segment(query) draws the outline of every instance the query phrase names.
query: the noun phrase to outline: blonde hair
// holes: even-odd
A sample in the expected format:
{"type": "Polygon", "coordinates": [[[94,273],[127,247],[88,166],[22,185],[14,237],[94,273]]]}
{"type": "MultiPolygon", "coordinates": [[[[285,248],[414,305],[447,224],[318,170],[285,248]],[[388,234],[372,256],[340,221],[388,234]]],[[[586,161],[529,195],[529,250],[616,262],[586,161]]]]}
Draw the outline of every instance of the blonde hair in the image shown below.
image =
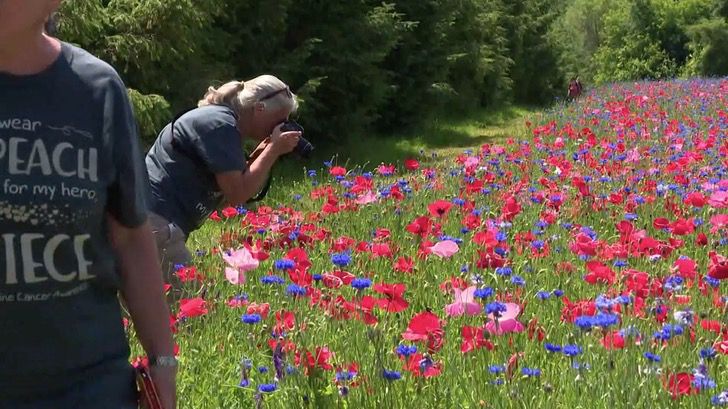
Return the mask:
{"type": "Polygon", "coordinates": [[[280,92],[269,98],[267,96],[289,88],[286,84],[275,76],[269,75],[262,75],[247,81],[232,81],[224,84],[217,88],[209,87],[205,95],[198,103],[198,107],[209,105],[224,105],[230,107],[239,115],[246,109],[251,107],[257,102],[261,102],[265,105],[266,109],[276,110],[283,109],[290,113],[294,113],[298,107],[297,96],[291,92],[280,92]]]}

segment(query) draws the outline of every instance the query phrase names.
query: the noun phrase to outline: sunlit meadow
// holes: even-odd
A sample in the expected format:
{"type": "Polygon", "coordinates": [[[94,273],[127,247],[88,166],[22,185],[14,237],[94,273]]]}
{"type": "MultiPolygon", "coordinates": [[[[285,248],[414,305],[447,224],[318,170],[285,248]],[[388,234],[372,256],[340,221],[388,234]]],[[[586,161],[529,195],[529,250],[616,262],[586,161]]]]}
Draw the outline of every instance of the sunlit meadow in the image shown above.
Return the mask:
{"type": "Polygon", "coordinates": [[[181,268],[169,293],[181,365],[179,394],[182,408],[480,408],[640,408],[728,406],[728,323],[726,315],[728,236],[728,80],[695,80],[682,82],[623,84],[594,91],[577,102],[521,118],[512,135],[477,140],[472,149],[452,148],[435,155],[429,149],[385,163],[353,168],[340,159],[300,170],[301,178],[274,186],[275,193],[259,207],[220,210],[188,243],[199,252],[192,266],[181,268]]]}

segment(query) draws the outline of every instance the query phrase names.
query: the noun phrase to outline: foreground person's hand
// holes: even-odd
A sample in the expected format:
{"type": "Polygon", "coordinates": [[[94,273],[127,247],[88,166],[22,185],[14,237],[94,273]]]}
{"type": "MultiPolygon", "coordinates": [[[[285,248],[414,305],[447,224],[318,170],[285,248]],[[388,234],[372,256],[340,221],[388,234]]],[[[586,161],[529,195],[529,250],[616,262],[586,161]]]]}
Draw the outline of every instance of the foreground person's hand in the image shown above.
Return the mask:
{"type": "Polygon", "coordinates": [[[176,409],[176,380],[177,368],[175,367],[159,366],[150,366],[150,373],[164,409],[176,409]]]}

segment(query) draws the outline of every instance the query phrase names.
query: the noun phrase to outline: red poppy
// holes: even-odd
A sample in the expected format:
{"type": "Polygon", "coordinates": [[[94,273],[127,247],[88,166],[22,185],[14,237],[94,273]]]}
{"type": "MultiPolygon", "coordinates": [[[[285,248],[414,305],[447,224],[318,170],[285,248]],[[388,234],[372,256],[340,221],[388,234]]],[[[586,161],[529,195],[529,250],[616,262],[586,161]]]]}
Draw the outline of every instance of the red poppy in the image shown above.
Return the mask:
{"type": "Polygon", "coordinates": [[[451,202],[443,200],[438,199],[427,206],[429,214],[435,217],[444,217],[450,210],[453,205],[451,202]]]}
{"type": "Polygon", "coordinates": [[[289,311],[282,310],[275,313],[276,325],[274,331],[279,334],[282,332],[292,330],[295,326],[295,316],[293,312],[289,311]]]}
{"type": "Polygon", "coordinates": [[[415,171],[420,168],[419,167],[419,163],[417,160],[413,159],[409,158],[411,159],[405,159],[404,162],[404,168],[410,171],[415,171]]]}
{"type": "Polygon", "coordinates": [[[230,218],[238,215],[238,212],[236,208],[232,207],[226,207],[226,208],[222,210],[222,213],[225,218],[230,218]]]}
{"type": "Polygon", "coordinates": [[[521,207],[517,200],[512,195],[508,195],[505,200],[503,206],[501,210],[501,216],[503,220],[508,221],[512,221],[521,211],[521,207]]]}
{"type": "Polygon", "coordinates": [[[382,294],[386,297],[376,301],[378,306],[388,312],[400,312],[406,309],[410,304],[403,298],[403,294],[406,289],[405,285],[400,283],[394,284],[379,283],[374,285],[373,290],[382,294]]]}
{"type": "Polygon", "coordinates": [[[398,272],[412,273],[414,268],[414,260],[410,257],[401,256],[395,261],[394,266],[394,270],[398,272]]]}
{"type": "Polygon", "coordinates": [[[677,399],[680,396],[699,393],[697,389],[693,388],[692,383],[694,379],[694,375],[682,372],[684,373],[671,373],[668,377],[666,388],[670,393],[673,399],[677,399]]]}
{"type": "Polygon", "coordinates": [[[489,339],[484,338],[484,328],[480,327],[464,326],[461,331],[462,338],[461,351],[463,353],[467,353],[477,349],[484,348],[492,351],[495,347],[489,339]]]}
{"type": "Polygon", "coordinates": [[[724,256],[720,255],[713,251],[709,252],[710,259],[708,269],[708,275],[713,278],[718,279],[723,279],[728,278],[728,260],[724,256]]]}
{"type": "Polygon", "coordinates": [[[206,315],[208,312],[206,301],[199,297],[189,299],[184,299],[180,300],[180,306],[178,314],[177,319],[187,318],[191,318],[206,315]]]}
{"type": "Polygon", "coordinates": [[[591,284],[603,283],[608,284],[613,284],[615,280],[615,273],[608,267],[602,263],[595,261],[590,261],[586,263],[588,273],[585,275],[584,280],[591,284]]]}
{"type": "Polygon", "coordinates": [[[409,224],[406,228],[407,231],[415,235],[419,236],[423,238],[429,235],[432,227],[432,223],[429,217],[425,216],[422,216],[417,218],[409,224]]]}
{"type": "Polygon", "coordinates": [[[269,303],[265,303],[259,304],[254,302],[247,305],[246,312],[248,314],[260,314],[263,319],[267,318],[270,310],[270,306],[269,303]]]}
{"type": "Polygon", "coordinates": [[[336,177],[337,176],[345,176],[347,172],[347,171],[344,167],[338,166],[334,166],[329,169],[329,174],[336,177]]]}
{"type": "Polygon", "coordinates": [[[442,328],[442,322],[436,315],[429,311],[425,311],[414,316],[410,321],[406,331],[401,335],[404,339],[412,341],[427,341],[428,349],[432,352],[436,352],[442,347],[444,332],[442,328]]]}
{"type": "Polygon", "coordinates": [[[605,348],[609,350],[614,349],[623,349],[625,346],[625,341],[621,334],[617,331],[613,331],[604,335],[601,341],[601,343],[605,348]]]}

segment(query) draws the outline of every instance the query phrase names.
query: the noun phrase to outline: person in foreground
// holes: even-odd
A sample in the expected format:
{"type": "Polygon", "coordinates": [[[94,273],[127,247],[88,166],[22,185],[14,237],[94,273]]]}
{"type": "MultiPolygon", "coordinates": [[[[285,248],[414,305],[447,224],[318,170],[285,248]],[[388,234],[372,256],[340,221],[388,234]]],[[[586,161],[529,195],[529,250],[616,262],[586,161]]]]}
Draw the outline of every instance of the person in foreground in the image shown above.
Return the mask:
{"type": "Polygon", "coordinates": [[[140,341],[151,362],[151,374],[166,409],[176,408],[176,364],[161,274],[152,232],[147,219],[148,182],[133,115],[124,84],[110,66],[82,50],[44,34],[45,19],[59,7],[61,0],[0,0],[0,326],[3,332],[0,349],[0,408],[33,409],[138,408],[135,373],[129,362],[130,351],[123,324],[119,292],[128,309],[140,341]]]}
{"type": "Polygon", "coordinates": [[[285,83],[272,75],[263,75],[248,81],[231,81],[217,88],[210,87],[196,108],[184,113],[164,128],[145,158],[152,190],[151,220],[165,276],[169,281],[177,265],[190,263],[191,255],[185,243],[190,233],[200,227],[213,211],[225,202],[232,206],[245,204],[265,186],[271,168],[279,157],[292,151],[299,143],[301,131],[282,131],[282,125],[297,108],[296,97],[285,83]],[[261,143],[247,159],[241,143],[246,136],[261,143]]]}

